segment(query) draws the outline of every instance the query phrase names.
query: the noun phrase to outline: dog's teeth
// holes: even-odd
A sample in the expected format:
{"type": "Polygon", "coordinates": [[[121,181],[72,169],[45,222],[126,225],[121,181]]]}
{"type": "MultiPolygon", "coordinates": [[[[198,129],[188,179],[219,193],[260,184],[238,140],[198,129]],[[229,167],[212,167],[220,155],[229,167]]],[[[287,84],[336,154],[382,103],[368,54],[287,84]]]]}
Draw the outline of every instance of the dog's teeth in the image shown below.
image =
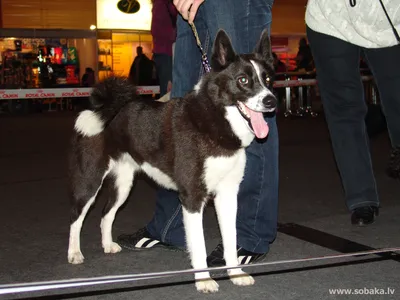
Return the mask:
{"type": "Polygon", "coordinates": [[[241,112],[248,118],[250,118],[250,116],[247,112],[246,106],[241,102],[239,102],[239,106],[238,106],[241,112]]]}

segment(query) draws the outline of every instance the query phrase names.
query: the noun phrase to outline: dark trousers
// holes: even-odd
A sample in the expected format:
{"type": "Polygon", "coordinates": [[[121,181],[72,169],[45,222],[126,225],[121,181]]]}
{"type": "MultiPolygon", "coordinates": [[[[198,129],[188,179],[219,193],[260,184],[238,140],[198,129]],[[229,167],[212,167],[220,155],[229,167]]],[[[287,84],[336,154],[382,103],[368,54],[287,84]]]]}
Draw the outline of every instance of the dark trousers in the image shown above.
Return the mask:
{"type": "Polygon", "coordinates": [[[379,206],[379,200],[371,160],[369,145],[369,140],[366,129],[365,119],[367,108],[359,67],[360,51],[364,51],[366,57],[379,91],[382,107],[386,117],[391,142],[393,146],[400,146],[400,73],[398,69],[400,54],[400,45],[385,48],[373,49],[365,49],[331,36],[319,33],[307,28],[307,35],[312,51],[316,67],[318,84],[321,94],[325,114],[331,137],[334,153],[344,189],[347,207],[352,210],[358,207],[370,205],[379,206]]]}
{"type": "Polygon", "coordinates": [[[160,86],[160,97],[164,96],[167,92],[168,81],[172,81],[172,56],[170,56],[166,54],[162,54],[154,53],[153,56],[153,60],[155,63],[160,86]]]}

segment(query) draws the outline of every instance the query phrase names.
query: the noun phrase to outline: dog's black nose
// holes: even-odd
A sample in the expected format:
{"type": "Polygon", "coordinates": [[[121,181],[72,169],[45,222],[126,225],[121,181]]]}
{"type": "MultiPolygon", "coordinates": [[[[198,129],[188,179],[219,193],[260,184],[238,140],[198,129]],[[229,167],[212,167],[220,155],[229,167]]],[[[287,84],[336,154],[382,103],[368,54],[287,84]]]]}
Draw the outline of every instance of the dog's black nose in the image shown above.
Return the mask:
{"type": "Polygon", "coordinates": [[[266,96],[263,100],[263,103],[265,107],[270,109],[275,108],[277,104],[277,100],[275,96],[271,94],[271,95],[266,96]]]}

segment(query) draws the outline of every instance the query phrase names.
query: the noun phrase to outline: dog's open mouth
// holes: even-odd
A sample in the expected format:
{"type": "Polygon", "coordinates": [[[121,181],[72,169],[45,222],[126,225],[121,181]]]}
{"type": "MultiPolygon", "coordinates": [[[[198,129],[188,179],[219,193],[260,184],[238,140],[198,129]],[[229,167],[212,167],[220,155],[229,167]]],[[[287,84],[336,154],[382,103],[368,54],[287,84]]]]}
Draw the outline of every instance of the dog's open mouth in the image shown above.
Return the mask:
{"type": "Polygon", "coordinates": [[[239,111],[242,115],[248,122],[251,128],[255,134],[257,138],[261,139],[266,137],[268,135],[269,131],[269,127],[263,116],[263,112],[257,112],[249,108],[243,103],[239,101],[238,102],[237,106],[239,111]]]}

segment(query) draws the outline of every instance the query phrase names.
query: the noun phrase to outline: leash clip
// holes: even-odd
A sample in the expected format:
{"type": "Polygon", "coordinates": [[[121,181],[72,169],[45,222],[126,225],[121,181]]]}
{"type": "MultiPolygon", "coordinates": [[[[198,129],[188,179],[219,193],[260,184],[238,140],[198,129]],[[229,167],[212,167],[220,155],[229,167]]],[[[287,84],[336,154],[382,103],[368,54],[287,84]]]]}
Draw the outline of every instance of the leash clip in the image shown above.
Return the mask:
{"type": "Polygon", "coordinates": [[[194,23],[191,23],[190,25],[194,34],[195,38],[196,38],[196,42],[201,52],[202,56],[202,64],[204,69],[206,73],[209,73],[211,71],[211,67],[208,60],[207,55],[202,47],[200,39],[196,28],[194,23]]]}

